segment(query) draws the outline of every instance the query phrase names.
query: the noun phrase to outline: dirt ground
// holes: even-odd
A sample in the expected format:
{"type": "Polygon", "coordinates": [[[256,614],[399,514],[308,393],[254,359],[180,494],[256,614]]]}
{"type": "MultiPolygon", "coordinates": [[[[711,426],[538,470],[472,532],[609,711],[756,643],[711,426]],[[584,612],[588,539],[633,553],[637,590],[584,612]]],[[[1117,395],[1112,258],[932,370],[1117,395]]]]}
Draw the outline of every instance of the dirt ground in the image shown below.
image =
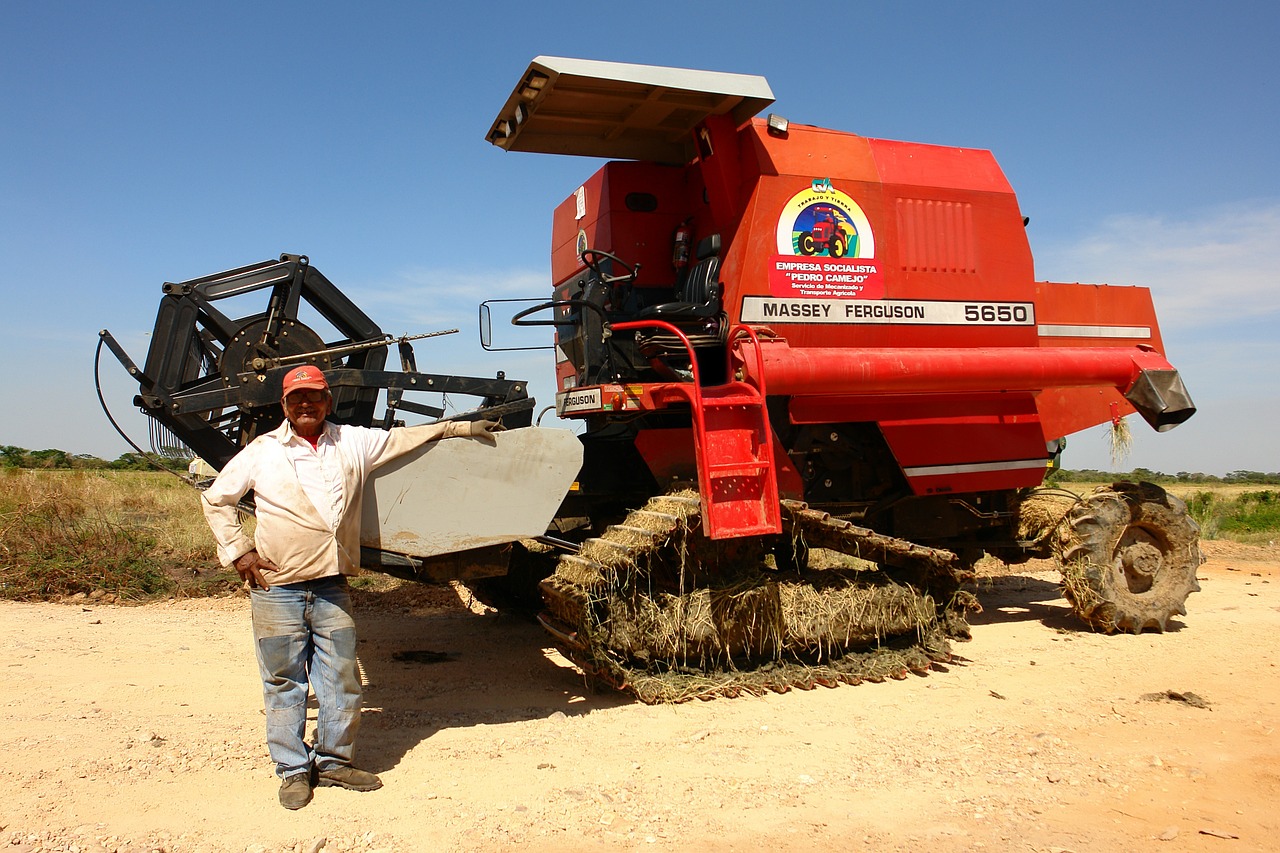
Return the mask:
{"type": "Polygon", "coordinates": [[[645,707],[617,694],[593,695],[534,625],[506,614],[475,614],[438,590],[367,603],[361,609],[361,659],[367,682],[360,763],[383,776],[385,788],[366,795],[328,787],[298,813],[282,810],[263,741],[263,714],[244,598],[186,601],[146,606],[0,603],[6,674],[0,686],[0,851],[314,851],[699,849],[707,851],[752,850],[1235,851],[1280,850],[1280,639],[1280,550],[1208,541],[1200,591],[1165,635],[1104,637],[1079,627],[1058,595],[1055,575],[1033,571],[986,580],[976,589],[986,611],[971,618],[974,638],[947,667],[902,681],[664,707],[645,707]]]}

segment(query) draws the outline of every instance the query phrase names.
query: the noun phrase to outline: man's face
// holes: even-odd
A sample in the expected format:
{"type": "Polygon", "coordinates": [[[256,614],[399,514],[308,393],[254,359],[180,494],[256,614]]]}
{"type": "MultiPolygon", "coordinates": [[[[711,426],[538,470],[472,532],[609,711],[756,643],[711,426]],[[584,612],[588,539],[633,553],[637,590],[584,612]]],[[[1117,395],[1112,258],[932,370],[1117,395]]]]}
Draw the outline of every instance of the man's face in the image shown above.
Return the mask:
{"type": "Polygon", "coordinates": [[[282,400],[285,414],[295,431],[301,436],[314,436],[322,433],[324,420],[332,410],[332,400],[328,391],[313,389],[302,389],[290,393],[282,400]]]}

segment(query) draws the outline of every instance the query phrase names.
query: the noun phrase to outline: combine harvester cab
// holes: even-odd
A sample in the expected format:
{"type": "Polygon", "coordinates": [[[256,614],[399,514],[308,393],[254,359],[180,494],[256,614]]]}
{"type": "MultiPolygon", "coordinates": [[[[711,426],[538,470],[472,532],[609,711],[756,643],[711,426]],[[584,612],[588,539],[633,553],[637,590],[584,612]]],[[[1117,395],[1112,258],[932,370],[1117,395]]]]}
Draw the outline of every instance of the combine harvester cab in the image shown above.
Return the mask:
{"type": "Polygon", "coordinates": [[[544,623],[582,666],[611,682],[660,700],[873,676],[886,649],[912,647],[888,668],[899,672],[946,653],[941,635],[964,634],[962,582],[984,551],[1009,562],[1057,555],[1074,610],[1103,631],[1163,630],[1196,586],[1197,531],[1181,503],[1152,485],[1118,484],[1081,500],[1038,490],[1070,434],[1138,412],[1155,430],[1168,430],[1195,411],[1164,349],[1148,289],[1036,281],[1023,213],[1004,174],[989,151],[873,139],[759,115],[774,99],[762,77],[539,56],[531,63],[489,131],[488,141],[506,150],[611,158],[555,208],[552,235],[552,298],[514,321],[555,327],[558,415],[585,422],[583,471],[561,514],[590,518],[595,535],[544,584],[544,623]],[[792,664],[819,675],[744,679],[745,669],[783,670],[792,664]],[[884,621],[866,624],[850,614],[873,592],[884,621]],[[816,546],[848,557],[833,568],[810,559],[816,546]],[[827,614],[802,625],[816,606],[827,614]],[[677,676],[699,672],[697,686],[677,676]]]}

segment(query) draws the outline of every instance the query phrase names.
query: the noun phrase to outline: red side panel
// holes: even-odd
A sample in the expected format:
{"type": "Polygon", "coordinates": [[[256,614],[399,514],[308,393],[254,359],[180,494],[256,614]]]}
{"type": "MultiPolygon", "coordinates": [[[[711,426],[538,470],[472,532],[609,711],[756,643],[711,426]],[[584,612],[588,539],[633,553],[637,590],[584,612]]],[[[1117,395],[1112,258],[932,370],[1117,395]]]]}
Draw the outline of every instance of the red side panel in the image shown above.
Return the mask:
{"type": "Polygon", "coordinates": [[[791,418],[795,423],[878,422],[889,447],[916,495],[1003,489],[1040,485],[1049,458],[1033,395],[1026,393],[970,393],[796,398],[791,402],[791,418]]]}
{"type": "MultiPolygon", "coordinates": [[[[670,429],[649,429],[640,431],[636,436],[635,445],[656,480],[663,485],[677,480],[696,481],[698,474],[696,461],[693,454],[694,441],[693,430],[687,427],[670,429]]],[[[773,439],[773,455],[779,491],[782,497],[799,500],[804,498],[804,483],[775,435],[773,439]]]]}
{"type": "MultiPolygon", "coordinates": [[[[1036,282],[1039,343],[1043,347],[1121,347],[1148,346],[1163,354],[1163,347],[1149,290],[1145,288],[1036,282]]],[[[1047,438],[1063,437],[1109,421],[1116,416],[1123,417],[1135,411],[1114,386],[1101,385],[1087,388],[1046,388],[1037,400],[1047,438]]]]}
{"type": "Polygon", "coordinates": [[[685,168],[634,162],[612,162],[607,164],[555,209],[553,220],[552,253],[552,276],[555,283],[562,282],[582,268],[578,255],[578,243],[582,239],[588,247],[610,252],[630,264],[640,266],[636,287],[671,287],[677,273],[672,264],[672,239],[677,226],[691,214],[690,194],[700,194],[701,190],[685,168]]]}
{"type": "MultiPolygon", "coordinates": [[[[896,251],[892,259],[900,273],[901,295],[909,297],[993,301],[1028,301],[1032,299],[1033,261],[1017,199],[990,151],[877,140],[870,140],[893,215],[885,224],[887,237],[896,251]]],[[[986,344],[1029,345],[1034,338],[1028,326],[987,328],[986,344]]],[[[974,329],[947,328],[941,330],[944,339],[971,340],[974,329]]]]}
{"type": "Polygon", "coordinates": [[[599,200],[605,197],[605,169],[594,174],[554,210],[551,261],[553,286],[566,280],[582,267],[577,248],[580,232],[585,235],[585,241],[587,246],[600,246],[608,232],[608,221],[602,222],[602,207],[599,200]]]}
{"type": "Polygon", "coordinates": [[[797,347],[1036,346],[1033,263],[1016,197],[989,151],[880,140],[793,124],[785,137],[770,134],[759,121],[742,132],[753,139],[759,174],[754,192],[725,263],[726,307],[732,318],[758,326],[767,325],[797,347]],[[864,322],[845,311],[851,301],[892,310],[927,302],[927,323],[864,322]],[[815,205],[835,209],[847,238],[839,255],[811,241],[815,205]],[[975,302],[1017,308],[1019,322],[963,322],[963,305],[975,302]]]}

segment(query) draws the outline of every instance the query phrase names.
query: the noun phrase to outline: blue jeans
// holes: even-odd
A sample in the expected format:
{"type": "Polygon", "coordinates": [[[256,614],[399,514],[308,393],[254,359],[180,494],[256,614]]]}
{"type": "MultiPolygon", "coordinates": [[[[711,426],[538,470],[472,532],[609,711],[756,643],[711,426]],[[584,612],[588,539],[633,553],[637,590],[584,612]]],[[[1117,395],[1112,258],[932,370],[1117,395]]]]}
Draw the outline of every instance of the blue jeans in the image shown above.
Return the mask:
{"type": "Polygon", "coordinates": [[[361,708],[361,686],[356,658],[356,633],[346,578],[335,576],[251,591],[251,611],[259,668],[263,681],[268,747],[280,779],[308,771],[314,766],[320,769],[352,764],[361,708]],[[308,686],[315,692],[318,708],[314,747],[305,742],[308,686]]]}

